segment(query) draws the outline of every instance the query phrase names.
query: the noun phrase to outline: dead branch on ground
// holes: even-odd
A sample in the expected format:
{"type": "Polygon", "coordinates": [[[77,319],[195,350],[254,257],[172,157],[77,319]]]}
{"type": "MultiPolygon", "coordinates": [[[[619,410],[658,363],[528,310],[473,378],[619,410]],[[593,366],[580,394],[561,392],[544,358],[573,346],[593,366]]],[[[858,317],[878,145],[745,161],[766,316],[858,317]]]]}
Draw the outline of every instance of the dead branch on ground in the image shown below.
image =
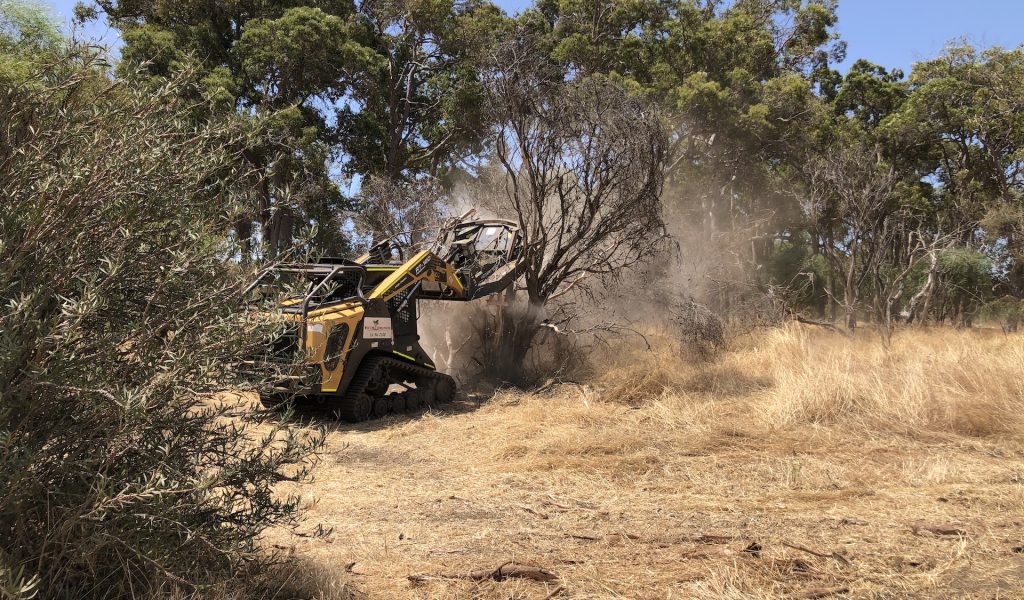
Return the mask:
{"type": "Polygon", "coordinates": [[[433,580],[442,580],[501,581],[512,578],[528,579],[543,582],[555,581],[560,578],[557,574],[542,567],[527,565],[523,565],[510,562],[501,565],[495,569],[476,570],[465,573],[433,574],[419,574],[409,575],[408,579],[415,584],[433,580]]]}

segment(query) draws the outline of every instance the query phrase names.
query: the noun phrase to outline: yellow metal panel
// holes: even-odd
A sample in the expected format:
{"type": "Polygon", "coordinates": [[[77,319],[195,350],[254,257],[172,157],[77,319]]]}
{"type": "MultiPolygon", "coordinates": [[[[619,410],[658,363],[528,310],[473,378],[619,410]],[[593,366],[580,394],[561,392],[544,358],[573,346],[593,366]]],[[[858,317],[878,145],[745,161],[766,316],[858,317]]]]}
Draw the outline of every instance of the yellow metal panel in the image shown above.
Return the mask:
{"type": "Polygon", "coordinates": [[[463,296],[465,293],[465,287],[459,278],[454,269],[450,264],[446,264],[446,277],[448,286],[456,290],[458,296],[463,296]]]}
{"type": "Polygon", "coordinates": [[[370,299],[375,299],[380,298],[385,300],[394,295],[398,290],[391,290],[421,262],[430,255],[430,251],[421,251],[390,275],[382,282],[378,285],[368,297],[370,299]]]}
{"type": "Polygon", "coordinates": [[[341,348],[341,358],[333,371],[327,371],[323,364],[325,358],[324,353],[326,346],[326,335],[324,339],[324,347],[319,352],[319,360],[322,370],[321,391],[326,392],[336,392],[343,377],[349,354],[354,341],[357,327],[363,316],[363,308],[359,307],[339,313],[334,313],[325,317],[325,332],[328,336],[330,331],[346,323],[349,328],[348,335],[341,348]]]}

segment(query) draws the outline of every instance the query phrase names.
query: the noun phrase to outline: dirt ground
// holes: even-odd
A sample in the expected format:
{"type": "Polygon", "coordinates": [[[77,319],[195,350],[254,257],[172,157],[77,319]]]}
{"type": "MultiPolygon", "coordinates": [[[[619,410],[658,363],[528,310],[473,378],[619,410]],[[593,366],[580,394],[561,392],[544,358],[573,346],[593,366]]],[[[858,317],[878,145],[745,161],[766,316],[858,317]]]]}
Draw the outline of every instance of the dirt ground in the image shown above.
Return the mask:
{"type": "Polygon", "coordinates": [[[466,397],[445,409],[354,426],[333,424],[315,482],[283,489],[301,495],[308,512],[298,533],[274,532],[269,542],[294,554],[320,597],[419,598],[1024,598],[1024,391],[1024,339],[956,332],[904,334],[887,350],[875,340],[848,341],[833,334],[793,329],[740,343],[724,357],[705,365],[693,365],[671,347],[615,359],[588,384],[559,384],[537,393],[501,392],[489,397],[466,397]],[[549,581],[522,579],[474,581],[457,578],[474,570],[493,570],[509,562],[545,568],[558,577],[549,581]]]}

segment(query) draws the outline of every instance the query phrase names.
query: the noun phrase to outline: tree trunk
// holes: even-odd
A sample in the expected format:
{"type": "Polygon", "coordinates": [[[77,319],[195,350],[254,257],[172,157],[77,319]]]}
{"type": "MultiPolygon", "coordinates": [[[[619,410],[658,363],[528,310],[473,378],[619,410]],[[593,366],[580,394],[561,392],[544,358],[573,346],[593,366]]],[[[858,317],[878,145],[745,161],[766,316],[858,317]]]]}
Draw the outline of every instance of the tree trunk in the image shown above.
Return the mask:
{"type": "Polygon", "coordinates": [[[274,198],[274,205],[271,210],[270,221],[265,232],[268,256],[275,257],[288,246],[291,242],[294,219],[294,213],[285,200],[285,175],[279,162],[274,168],[272,191],[274,198]]]}
{"type": "Polygon", "coordinates": [[[910,312],[908,320],[908,324],[912,324],[915,320],[923,325],[927,318],[932,298],[937,281],[938,271],[938,257],[937,252],[933,250],[929,254],[930,266],[926,281],[922,288],[911,298],[910,305],[910,312]]]}
{"type": "Polygon", "coordinates": [[[543,317],[543,305],[531,301],[525,306],[515,303],[515,292],[511,289],[493,298],[493,302],[488,302],[483,322],[477,326],[475,334],[481,339],[478,363],[487,375],[517,386],[525,386],[531,383],[526,365],[526,359],[542,327],[543,317]]]}
{"type": "Polygon", "coordinates": [[[252,228],[253,220],[251,215],[242,215],[236,221],[235,226],[235,230],[240,246],[241,259],[244,264],[252,259],[252,228]]]}
{"type": "MultiPolygon", "coordinates": [[[[830,259],[827,263],[827,281],[828,297],[827,301],[828,309],[828,317],[831,322],[835,323],[837,319],[837,315],[838,281],[836,265],[837,261],[830,259]]],[[[829,252],[826,256],[834,255],[835,251],[831,237],[827,241],[829,252]]]]}
{"type": "Polygon", "coordinates": [[[856,311],[857,293],[855,277],[856,265],[856,253],[851,251],[850,263],[847,269],[844,296],[845,323],[847,328],[851,330],[855,329],[857,324],[856,311]]]}

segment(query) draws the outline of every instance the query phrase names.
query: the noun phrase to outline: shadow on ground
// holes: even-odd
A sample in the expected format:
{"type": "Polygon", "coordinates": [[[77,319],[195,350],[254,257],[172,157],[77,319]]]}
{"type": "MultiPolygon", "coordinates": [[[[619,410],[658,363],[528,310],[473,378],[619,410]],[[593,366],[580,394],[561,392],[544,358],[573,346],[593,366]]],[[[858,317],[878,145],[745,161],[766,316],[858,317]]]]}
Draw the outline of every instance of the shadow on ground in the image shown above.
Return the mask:
{"type": "Polygon", "coordinates": [[[454,401],[422,408],[399,414],[394,414],[358,423],[347,423],[330,410],[297,402],[288,406],[284,405],[261,409],[276,413],[291,423],[306,427],[324,427],[329,432],[369,432],[385,429],[413,421],[429,414],[440,418],[444,418],[474,412],[486,404],[493,396],[472,393],[460,393],[454,401]]]}

